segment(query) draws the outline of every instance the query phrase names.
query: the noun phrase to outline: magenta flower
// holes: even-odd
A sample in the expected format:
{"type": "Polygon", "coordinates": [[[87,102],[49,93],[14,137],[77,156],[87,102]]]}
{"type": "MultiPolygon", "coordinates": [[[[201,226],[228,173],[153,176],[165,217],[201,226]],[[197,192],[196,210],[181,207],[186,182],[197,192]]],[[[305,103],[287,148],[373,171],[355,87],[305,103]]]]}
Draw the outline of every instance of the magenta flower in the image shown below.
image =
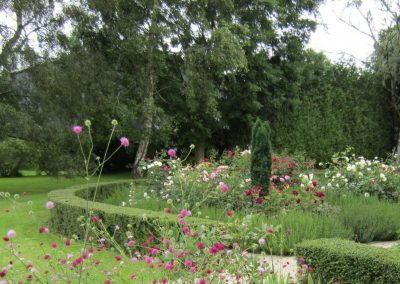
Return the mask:
{"type": "Polygon", "coordinates": [[[121,145],[126,148],[127,147],[129,146],[129,142],[128,138],[124,137],[121,137],[120,140],[121,145]]]}
{"type": "Polygon", "coordinates": [[[172,262],[165,264],[165,269],[168,270],[173,270],[174,268],[175,267],[173,262],[172,262]]]}
{"type": "Polygon", "coordinates": [[[225,193],[227,192],[229,188],[228,185],[223,182],[221,182],[219,183],[221,191],[221,192],[225,193]]]}
{"type": "Polygon", "coordinates": [[[46,208],[49,209],[55,208],[54,207],[54,203],[52,201],[48,201],[46,204],[46,208]]]}
{"type": "Polygon", "coordinates": [[[186,226],[183,228],[183,231],[185,235],[189,235],[190,233],[190,228],[186,226]]]}
{"type": "Polygon", "coordinates": [[[39,233],[41,233],[45,234],[49,233],[49,228],[47,227],[40,227],[39,229],[39,233]]]}
{"type": "Polygon", "coordinates": [[[72,131],[76,134],[79,135],[82,131],[82,126],[78,125],[76,125],[72,127],[72,131]]]}
{"type": "Polygon", "coordinates": [[[10,229],[7,233],[7,237],[10,239],[12,239],[16,237],[16,233],[15,230],[10,229]]]}
{"type": "Polygon", "coordinates": [[[176,150],[171,148],[171,149],[168,150],[167,153],[171,158],[176,157],[176,150]]]}

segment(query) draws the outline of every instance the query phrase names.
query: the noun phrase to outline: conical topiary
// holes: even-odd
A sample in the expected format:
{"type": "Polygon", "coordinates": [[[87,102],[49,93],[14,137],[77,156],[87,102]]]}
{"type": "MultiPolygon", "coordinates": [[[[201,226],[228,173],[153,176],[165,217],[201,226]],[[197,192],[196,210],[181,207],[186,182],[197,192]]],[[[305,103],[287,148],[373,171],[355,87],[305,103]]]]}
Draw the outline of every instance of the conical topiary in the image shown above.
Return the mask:
{"type": "Polygon", "coordinates": [[[269,124],[257,118],[252,130],[251,151],[251,166],[250,164],[251,177],[253,186],[261,186],[264,192],[268,193],[269,182],[271,173],[271,169],[272,161],[271,162],[272,151],[270,139],[271,131],[269,124]]]}

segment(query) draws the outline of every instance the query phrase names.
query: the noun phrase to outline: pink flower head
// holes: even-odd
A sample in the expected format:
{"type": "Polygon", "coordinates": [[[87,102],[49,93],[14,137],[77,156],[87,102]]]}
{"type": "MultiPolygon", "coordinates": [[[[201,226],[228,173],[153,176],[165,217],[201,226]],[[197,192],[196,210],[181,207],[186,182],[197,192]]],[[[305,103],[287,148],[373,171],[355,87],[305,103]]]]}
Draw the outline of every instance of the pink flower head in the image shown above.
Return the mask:
{"type": "Polygon", "coordinates": [[[232,217],[234,215],[234,211],[230,210],[229,209],[226,213],[226,214],[228,217],[232,217]]]}
{"type": "Polygon", "coordinates": [[[93,223],[97,223],[101,220],[100,219],[97,215],[93,215],[91,219],[92,219],[93,223]]]}
{"type": "Polygon", "coordinates": [[[46,208],[49,209],[55,208],[54,207],[54,203],[52,201],[48,201],[46,204],[46,208]]]}
{"type": "Polygon", "coordinates": [[[175,267],[173,262],[172,262],[165,264],[165,269],[168,270],[173,270],[174,268],[175,267]]]}
{"type": "Polygon", "coordinates": [[[15,230],[10,229],[7,233],[7,237],[10,239],[12,239],[16,237],[16,233],[15,230]]]}
{"type": "Polygon", "coordinates": [[[186,209],[182,209],[178,215],[178,217],[183,218],[189,215],[188,211],[186,209]]]}
{"type": "Polygon", "coordinates": [[[135,245],[135,241],[133,240],[129,240],[128,242],[128,246],[131,247],[133,247],[135,245]]]}
{"type": "Polygon", "coordinates": [[[199,241],[196,245],[197,248],[200,249],[204,249],[205,246],[204,243],[200,242],[199,241]]]}
{"type": "Polygon", "coordinates": [[[289,175],[285,175],[284,179],[285,177],[285,180],[290,180],[290,176],[289,175]]]}
{"type": "Polygon", "coordinates": [[[171,158],[176,157],[176,150],[171,148],[167,151],[167,153],[171,158]]]}
{"type": "Polygon", "coordinates": [[[227,192],[229,188],[228,185],[223,182],[221,182],[219,183],[221,191],[221,192],[225,193],[227,192]]]}
{"type": "Polygon", "coordinates": [[[190,260],[186,260],[184,263],[185,266],[187,267],[191,267],[193,264],[194,263],[190,260]]]}
{"type": "Polygon", "coordinates": [[[70,246],[71,244],[71,242],[68,238],[66,241],[65,239],[65,244],[66,246],[70,246]]]}
{"type": "Polygon", "coordinates": [[[259,245],[262,246],[265,244],[265,239],[261,238],[258,240],[259,245]]]}
{"type": "Polygon", "coordinates": [[[39,229],[39,233],[43,233],[44,234],[49,233],[49,231],[48,227],[40,227],[39,229]]]}
{"type": "Polygon", "coordinates": [[[129,146],[129,142],[128,138],[124,137],[121,137],[120,140],[121,145],[126,148],[129,146]]]}
{"type": "Polygon", "coordinates": [[[76,125],[72,127],[72,131],[76,134],[79,135],[82,131],[82,126],[78,125],[76,125]]]}
{"type": "Polygon", "coordinates": [[[218,175],[214,172],[213,171],[210,175],[211,180],[212,179],[216,179],[214,178],[218,175]]]}
{"type": "Polygon", "coordinates": [[[121,261],[122,259],[123,258],[119,255],[116,255],[115,258],[116,261],[121,261]]]}
{"type": "Polygon", "coordinates": [[[183,231],[185,235],[189,235],[190,233],[190,228],[186,226],[183,228],[183,231]]]}

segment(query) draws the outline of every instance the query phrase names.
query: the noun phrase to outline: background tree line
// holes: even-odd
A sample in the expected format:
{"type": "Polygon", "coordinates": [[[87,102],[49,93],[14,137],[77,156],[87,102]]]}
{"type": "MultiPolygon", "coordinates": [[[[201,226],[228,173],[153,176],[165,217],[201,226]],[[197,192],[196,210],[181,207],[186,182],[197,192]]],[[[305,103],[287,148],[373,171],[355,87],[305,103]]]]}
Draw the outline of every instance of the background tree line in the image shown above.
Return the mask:
{"type": "Polygon", "coordinates": [[[236,146],[247,147],[250,141],[251,126],[257,117],[270,121],[272,144],[275,151],[304,152],[308,157],[326,162],[334,152],[343,150],[347,146],[353,146],[357,153],[369,156],[383,156],[396,145],[398,132],[396,115],[389,101],[391,92],[381,83],[388,78],[380,71],[379,48],[369,68],[360,69],[350,62],[332,63],[324,55],[304,47],[317,24],[306,15],[317,11],[320,0],[287,1],[283,0],[257,1],[236,0],[198,1],[150,0],[142,1],[120,0],[82,0],[78,2],[37,0],[7,0],[0,3],[0,11],[16,21],[13,26],[0,25],[1,43],[0,66],[0,176],[16,175],[21,167],[34,167],[55,175],[64,170],[75,174],[79,167],[77,148],[70,127],[87,119],[92,120],[97,154],[101,154],[113,117],[120,122],[119,132],[134,141],[127,152],[117,155],[109,168],[121,169],[130,163],[134,175],[140,175],[139,163],[147,156],[152,156],[156,150],[176,146],[181,152],[191,144],[196,144],[196,160],[202,159],[211,148],[220,151],[236,146]]]}

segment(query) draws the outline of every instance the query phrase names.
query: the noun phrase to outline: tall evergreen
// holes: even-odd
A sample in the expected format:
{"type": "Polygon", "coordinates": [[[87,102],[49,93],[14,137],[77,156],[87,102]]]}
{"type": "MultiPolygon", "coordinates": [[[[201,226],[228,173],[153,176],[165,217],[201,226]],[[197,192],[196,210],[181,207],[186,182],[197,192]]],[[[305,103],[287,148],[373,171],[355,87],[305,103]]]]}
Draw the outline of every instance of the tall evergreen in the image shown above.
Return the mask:
{"type": "Polygon", "coordinates": [[[261,186],[265,192],[268,192],[269,181],[271,172],[271,152],[272,152],[270,139],[271,131],[269,124],[257,118],[252,130],[251,153],[251,165],[250,167],[252,183],[255,186],[261,186]]]}

